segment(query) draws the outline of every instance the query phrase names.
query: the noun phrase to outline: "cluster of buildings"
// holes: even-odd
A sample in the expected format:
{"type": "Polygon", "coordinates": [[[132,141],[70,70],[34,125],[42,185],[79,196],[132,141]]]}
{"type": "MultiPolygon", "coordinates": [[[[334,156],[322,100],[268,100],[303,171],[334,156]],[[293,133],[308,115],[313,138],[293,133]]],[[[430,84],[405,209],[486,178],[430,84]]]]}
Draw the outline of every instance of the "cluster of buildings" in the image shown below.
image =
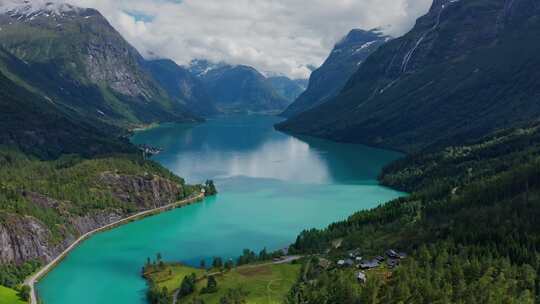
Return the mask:
{"type": "Polygon", "coordinates": [[[396,250],[390,249],[385,252],[385,255],[378,256],[372,259],[364,259],[360,254],[360,250],[356,249],[348,253],[348,257],[344,259],[338,260],[337,265],[342,268],[355,267],[362,270],[358,272],[357,276],[358,282],[364,283],[368,280],[364,271],[376,268],[380,266],[384,263],[387,263],[388,268],[392,269],[399,265],[400,261],[406,258],[406,254],[402,252],[397,252],[396,250]]]}

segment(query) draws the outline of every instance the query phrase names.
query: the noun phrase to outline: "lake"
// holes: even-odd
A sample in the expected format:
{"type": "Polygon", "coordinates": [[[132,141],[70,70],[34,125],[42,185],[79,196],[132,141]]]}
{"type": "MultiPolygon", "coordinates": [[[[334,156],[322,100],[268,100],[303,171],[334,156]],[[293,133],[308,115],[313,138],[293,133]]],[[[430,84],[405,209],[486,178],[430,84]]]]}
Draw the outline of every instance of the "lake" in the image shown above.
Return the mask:
{"type": "Polygon", "coordinates": [[[252,115],[248,116],[234,116],[212,119],[202,124],[184,125],[170,124],[137,133],[132,139],[135,143],[152,145],[164,150],[153,159],[191,183],[198,183],[210,178],[214,180],[220,193],[215,197],[207,199],[202,203],[175,210],[141,220],[94,236],[82,244],[38,284],[39,297],[47,304],[90,304],[102,303],[129,304],[146,303],[145,294],[147,287],[139,272],[148,257],[154,257],[159,251],[167,261],[179,261],[196,266],[204,259],[220,256],[226,258],[239,256],[245,247],[257,252],[265,247],[271,250],[282,248],[293,242],[302,230],[315,227],[321,228],[335,221],[345,219],[355,211],[373,207],[404,194],[378,185],[376,179],[383,166],[403,155],[398,153],[356,145],[335,143],[318,139],[289,136],[274,130],[273,125],[281,120],[271,116],[252,115]]]}

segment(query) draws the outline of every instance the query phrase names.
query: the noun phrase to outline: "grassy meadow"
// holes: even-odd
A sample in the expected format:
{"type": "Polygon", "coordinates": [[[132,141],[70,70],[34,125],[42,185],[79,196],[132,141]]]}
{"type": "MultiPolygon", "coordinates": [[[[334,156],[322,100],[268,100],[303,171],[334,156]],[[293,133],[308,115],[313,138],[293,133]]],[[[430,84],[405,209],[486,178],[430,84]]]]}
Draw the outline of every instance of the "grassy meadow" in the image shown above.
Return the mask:
{"type": "Polygon", "coordinates": [[[184,277],[194,273],[196,274],[197,278],[196,288],[194,293],[183,298],[179,298],[178,303],[191,303],[195,299],[201,300],[206,304],[218,304],[221,298],[225,296],[229,290],[235,290],[242,289],[246,294],[246,302],[252,304],[267,304],[282,303],[284,298],[296,281],[300,272],[301,265],[297,264],[252,264],[238,267],[226,272],[220,273],[214,276],[217,282],[217,292],[213,293],[201,293],[201,291],[207,284],[207,273],[216,273],[212,270],[207,271],[200,269],[184,266],[177,264],[167,265],[162,269],[151,273],[147,273],[147,277],[161,288],[166,287],[171,294],[179,287],[184,277]]]}
{"type": "Polygon", "coordinates": [[[22,304],[26,303],[25,301],[21,300],[17,294],[17,291],[14,290],[6,287],[0,286],[0,304],[22,304]]]}

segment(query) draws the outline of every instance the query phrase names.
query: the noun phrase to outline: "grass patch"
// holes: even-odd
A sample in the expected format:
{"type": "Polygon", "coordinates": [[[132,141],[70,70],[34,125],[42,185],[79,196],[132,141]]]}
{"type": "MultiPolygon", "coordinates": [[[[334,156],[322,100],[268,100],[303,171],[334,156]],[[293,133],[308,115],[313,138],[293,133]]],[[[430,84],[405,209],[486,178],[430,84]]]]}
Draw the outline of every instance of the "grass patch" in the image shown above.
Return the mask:
{"type": "Polygon", "coordinates": [[[196,286],[196,290],[192,295],[179,299],[178,303],[189,303],[192,299],[197,298],[203,300],[205,304],[217,304],[222,297],[231,289],[235,289],[242,288],[242,290],[248,293],[246,302],[252,304],[267,304],[282,303],[285,296],[297,279],[301,268],[300,264],[282,264],[276,265],[272,264],[250,265],[243,266],[215,276],[218,285],[218,289],[216,293],[206,294],[201,294],[201,291],[207,284],[206,272],[200,269],[177,265],[167,265],[163,270],[149,274],[148,278],[150,279],[161,288],[166,287],[172,293],[179,287],[182,280],[185,276],[196,272],[198,280],[196,286]]]}
{"type": "Polygon", "coordinates": [[[0,286],[0,304],[25,304],[26,302],[20,299],[18,295],[17,296],[17,291],[14,290],[6,287],[0,286]]]}

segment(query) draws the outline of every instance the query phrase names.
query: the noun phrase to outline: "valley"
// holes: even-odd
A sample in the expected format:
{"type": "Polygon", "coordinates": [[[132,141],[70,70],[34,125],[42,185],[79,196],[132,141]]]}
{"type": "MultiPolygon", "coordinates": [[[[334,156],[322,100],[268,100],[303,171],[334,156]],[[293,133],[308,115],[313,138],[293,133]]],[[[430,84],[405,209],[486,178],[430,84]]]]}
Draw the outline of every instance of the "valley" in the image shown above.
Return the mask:
{"type": "Polygon", "coordinates": [[[213,0],[199,2],[142,0],[130,8],[124,2],[94,3],[77,0],[0,0],[0,304],[41,303],[211,304],[262,303],[306,304],[381,303],[540,304],[540,192],[539,57],[540,3],[536,0],[432,0],[424,11],[409,1],[377,7],[362,0],[327,6],[324,1],[299,11],[296,1],[255,2],[247,8],[233,1],[234,13],[213,0]],[[200,25],[190,14],[206,17],[200,25]],[[377,14],[365,17],[364,8],[377,14]],[[221,21],[229,27],[216,28],[221,21]]]}

